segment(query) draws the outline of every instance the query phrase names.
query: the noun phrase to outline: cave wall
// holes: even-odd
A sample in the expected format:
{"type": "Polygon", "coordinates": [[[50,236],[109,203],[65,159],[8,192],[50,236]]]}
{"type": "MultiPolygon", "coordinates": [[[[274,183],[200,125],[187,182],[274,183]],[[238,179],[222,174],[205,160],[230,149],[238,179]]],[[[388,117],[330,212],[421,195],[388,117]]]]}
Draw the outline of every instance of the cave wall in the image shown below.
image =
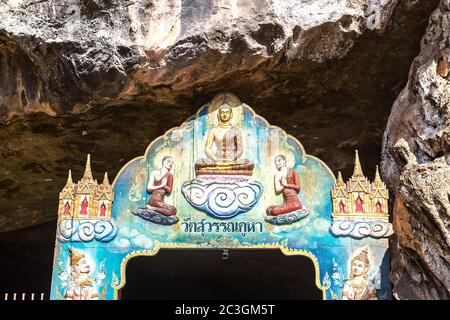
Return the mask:
{"type": "Polygon", "coordinates": [[[413,61],[406,85],[393,105],[384,136],[383,143],[382,171],[385,179],[395,197],[393,214],[396,233],[391,244],[392,255],[394,294],[401,299],[450,299],[450,232],[449,228],[450,206],[450,161],[446,162],[445,157],[448,153],[448,146],[450,142],[445,135],[450,129],[450,85],[449,78],[438,71],[446,68],[445,63],[440,54],[450,47],[450,9],[448,1],[442,1],[438,8],[431,15],[427,29],[421,43],[421,52],[413,61]]]}
{"type": "Polygon", "coordinates": [[[342,171],[345,179],[352,172],[354,149],[359,149],[364,173],[372,179],[375,167],[382,157],[382,174],[394,196],[394,224],[398,237],[393,240],[393,273],[394,291],[398,298],[448,298],[448,245],[445,234],[448,223],[445,198],[447,166],[437,159],[443,155],[439,140],[446,125],[447,80],[436,75],[436,48],[445,45],[448,6],[444,0],[436,11],[439,1],[391,0],[302,0],[283,2],[272,0],[245,1],[231,0],[141,0],[137,1],[99,0],[36,1],[7,0],[0,3],[0,231],[13,230],[56,218],[57,195],[65,182],[68,169],[72,169],[75,180],[81,177],[86,154],[91,152],[93,171],[99,173],[108,171],[112,178],[126,162],[144,151],[149,142],[170,128],[178,125],[221,91],[232,91],[273,124],[283,128],[302,142],[307,152],[323,159],[335,172],[342,171]],[[368,25],[375,2],[380,22],[373,28],[368,25]],[[433,175],[431,186],[416,177],[423,169],[433,175]]]}

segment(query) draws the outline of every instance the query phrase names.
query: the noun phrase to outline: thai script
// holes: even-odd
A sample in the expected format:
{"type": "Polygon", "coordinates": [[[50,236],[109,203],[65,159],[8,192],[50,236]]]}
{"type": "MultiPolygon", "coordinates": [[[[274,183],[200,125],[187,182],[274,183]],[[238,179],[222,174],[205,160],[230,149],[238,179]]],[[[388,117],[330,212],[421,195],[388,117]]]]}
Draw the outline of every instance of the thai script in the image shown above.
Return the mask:
{"type": "Polygon", "coordinates": [[[189,218],[185,218],[183,222],[181,223],[183,232],[194,233],[217,232],[240,233],[243,237],[248,233],[263,232],[263,226],[261,222],[210,222],[203,219],[199,221],[193,221],[189,218]]]}

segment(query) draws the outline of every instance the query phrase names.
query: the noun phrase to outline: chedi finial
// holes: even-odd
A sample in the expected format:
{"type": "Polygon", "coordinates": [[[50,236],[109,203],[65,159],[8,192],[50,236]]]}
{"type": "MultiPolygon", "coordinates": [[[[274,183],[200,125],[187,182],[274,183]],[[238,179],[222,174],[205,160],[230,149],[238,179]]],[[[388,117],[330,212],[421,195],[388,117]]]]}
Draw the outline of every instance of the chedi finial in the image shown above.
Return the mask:
{"type": "Polygon", "coordinates": [[[110,186],[110,182],[109,181],[107,172],[105,172],[104,176],[103,183],[102,183],[104,187],[110,186]]]}
{"type": "Polygon", "coordinates": [[[336,186],[343,187],[345,187],[345,182],[343,180],[341,172],[339,170],[337,179],[336,184],[336,186]]]}
{"type": "Polygon", "coordinates": [[[380,176],[379,172],[379,168],[377,164],[376,169],[374,181],[374,185],[377,186],[381,186],[383,183],[380,176]]]}
{"type": "Polygon", "coordinates": [[[353,174],[354,177],[359,177],[364,176],[362,170],[359,158],[358,150],[355,150],[355,162],[353,174]]]}
{"type": "Polygon", "coordinates": [[[69,170],[68,176],[66,184],[66,187],[71,186],[73,185],[72,174],[71,175],[71,170],[69,170]]]}
{"type": "Polygon", "coordinates": [[[90,158],[90,154],[87,155],[87,160],[84,173],[83,179],[92,180],[93,178],[91,169],[90,158]]]}

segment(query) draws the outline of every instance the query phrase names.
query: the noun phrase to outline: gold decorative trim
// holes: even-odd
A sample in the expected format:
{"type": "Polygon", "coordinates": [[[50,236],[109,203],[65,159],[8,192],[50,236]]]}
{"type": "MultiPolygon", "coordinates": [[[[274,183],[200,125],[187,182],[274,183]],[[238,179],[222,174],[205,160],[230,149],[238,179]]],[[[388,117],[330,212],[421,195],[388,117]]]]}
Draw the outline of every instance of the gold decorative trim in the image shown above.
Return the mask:
{"type": "Polygon", "coordinates": [[[385,214],[374,214],[354,213],[334,213],[333,212],[332,217],[336,219],[350,219],[348,218],[355,219],[359,219],[357,218],[375,220],[373,219],[380,220],[389,220],[389,215],[385,214]]]}

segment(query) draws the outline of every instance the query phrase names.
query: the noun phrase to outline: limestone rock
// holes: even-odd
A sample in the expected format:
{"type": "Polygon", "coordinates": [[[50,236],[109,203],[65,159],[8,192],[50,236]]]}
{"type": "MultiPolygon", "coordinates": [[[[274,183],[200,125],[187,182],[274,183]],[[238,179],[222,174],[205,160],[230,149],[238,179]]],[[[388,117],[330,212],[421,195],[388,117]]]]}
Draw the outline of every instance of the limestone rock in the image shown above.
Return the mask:
{"type": "Polygon", "coordinates": [[[77,178],[82,174],[86,154],[91,153],[94,173],[108,171],[112,178],[126,162],[143,153],[148,143],[167,130],[180,124],[221,91],[232,91],[273,124],[281,127],[301,141],[308,153],[320,157],[336,172],[340,170],[345,175],[351,174],[354,149],[360,149],[366,171],[372,171],[379,162],[382,134],[392,104],[405,82],[412,59],[418,54],[420,41],[430,14],[437,6],[439,0],[338,0],[255,1],[217,0],[145,0],[131,1],[69,0],[65,1],[3,0],[0,4],[0,231],[11,230],[56,218],[57,195],[64,184],[69,168],[77,178]]]}
{"type": "Polygon", "coordinates": [[[450,214],[450,165],[444,160],[448,155],[447,131],[450,127],[450,80],[446,76],[442,60],[442,51],[450,48],[450,3],[443,1],[431,16],[427,30],[422,40],[421,51],[412,64],[407,84],[394,104],[388,122],[383,141],[382,166],[382,173],[389,188],[395,196],[394,217],[394,227],[396,234],[392,244],[392,278],[394,285],[394,294],[401,299],[450,299],[450,232],[449,228],[450,214]]]}
{"type": "Polygon", "coordinates": [[[223,83],[228,78],[245,72],[247,76],[238,76],[236,86],[246,83],[249,77],[254,77],[253,82],[261,81],[264,73],[255,69],[277,69],[295,61],[322,63],[344,57],[364,31],[369,31],[366,14],[378,30],[385,29],[397,1],[381,1],[379,6],[369,10],[374,0],[302,0],[281,2],[276,0],[254,1],[222,0],[136,0],[69,0],[62,3],[56,0],[35,1],[27,0],[8,0],[0,2],[0,37],[2,52],[2,94],[0,116],[9,117],[15,114],[40,111],[53,115],[68,112],[82,112],[94,106],[141,99],[175,102],[178,97],[212,83],[223,83]]]}

